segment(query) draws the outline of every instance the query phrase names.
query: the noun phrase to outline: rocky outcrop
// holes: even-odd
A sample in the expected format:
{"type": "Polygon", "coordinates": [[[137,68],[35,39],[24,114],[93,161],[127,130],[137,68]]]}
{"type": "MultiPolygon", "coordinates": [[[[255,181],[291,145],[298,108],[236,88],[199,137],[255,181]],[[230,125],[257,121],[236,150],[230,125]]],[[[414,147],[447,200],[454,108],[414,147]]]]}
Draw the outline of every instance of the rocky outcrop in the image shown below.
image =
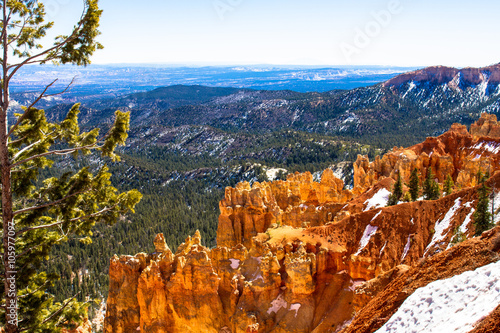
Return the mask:
{"type": "MultiPolygon", "coordinates": [[[[401,302],[417,288],[431,281],[491,262],[500,248],[490,234],[452,247],[462,234],[471,239],[475,232],[472,218],[478,201],[475,174],[478,170],[490,170],[493,174],[488,184],[500,189],[500,172],[497,173],[500,139],[489,135],[496,133],[496,119],[484,114],[469,133],[464,126],[454,125],[451,130],[437,138],[428,138],[424,143],[406,149],[398,148],[372,162],[361,156],[355,164],[355,188],[351,191],[344,189],[342,181],[336,178],[331,170],[325,170],[320,182],[314,182],[311,173],[290,175],[286,181],[238,184],[235,188],[227,188],[221,204],[216,248],[210,249],[202,246],[200,232],[189,238],[173,254],[161,233],[155,237],[155,253],[111,258],[110,267],[110,288],[104,332],[226,332],[238,333],[249,332],[337,332],[343,328],[348,332],[371,332],[382,325],[401,302]],[[386,208],[387,199],[397,174],[406,180],[415,166],[421,171],[431,166],[441,182],[449,174],[464,188],[437,200],[408,202],[386,208]]],[[[495,327],[485,323],[487,329],[495,327]]]]}
{"type": "MultiPolygon", "coordinates": [[[[469,236],[474,232],[470,219],[476,199],[475,189],[466,189],[436,201],[423,201],[361,211],[335,223],[311,228],[275,227],[254,237],[249,248],[244,246],[207,248],[202,246],[199,233],[182,244],[174,255],[169,251],[112,259],[110,267],[112,283],[104,332],[127,332],[133,327],[143,332],[249,332],[320,332],[324,332],[333,326],[338,328],[377,295],[393,280],[405,273],[408,267],[418,265],[421,259],[446,250],[455,235],[455,230],[462,226],[469,236]]],[[[159,240],[164,238],[160,235],[155,239],[161,248],[165,248],[159,240]]],[[[360,205],[353,201],[352,206],[360,205]]]]}
{"type": "Polygon", "coordinates": [[[320,182],[314,182],[311,173],[295,174],[289,175],[286,181],[255,183],[251,186],[248,182],[239,183],[235,188],[226,188],[225,197],[220,203],[220,213],[217,240],[219,246],[233,247],[240,243],[248,248],[252,246],[252,238],[259,233],[263,233],[272,225],[287,225],[295,227],[323,225],[334,217],[344,203],[353,197],[351,191],[344,189],[343,181],[335,177],[331,168],[324,171],[320,182]]]}
{"type": "MultiPolygon", "coordinates": [[[[490,251],[491,245],[500,235],[500,226],[481,236],[471,239],[457,245],[446,251],[432,257],[423,260],[395,279],[366,306],[357,314],[352,323],[340,332],[345,333],[363,333],[374,332],[381,327],[396,311],[401,304],[417,289],[437,280],[448,278],[483,266],[496,261],[499,259],[498,251],[490,251]]],[[[498,322],[493,318],[498,318],[498,311],[494,311],[490,316],[492,320],[486,318],[485,323],[479,326],[475,332],[497,332],[493,329],[498,326],[498,322]]]]}
{"type": "Polygon", "coordinates": [[[487,137],[500,138],[500,122],[497,121],[496,115],[492,115],[485,113],[483,113],[478,121],[471,125],[470,132],[472,136],[476,137],[487,137]]]}
{"type": "Polygon", "coordinates": [[[459,188],[474,186],[478,183],[477,176],[479,171],[493,173],[500,169],[500,126],[494,115],[483,114],[477,122],[471,126],[470,134],[464,125],[454,124],[449,131],[438,137],[427,138],[426,142],[407,148],[395,148],[390,152],[381,157],[377,157],[371,163],[366,156],[359,156],[354,165],[354,192],[360,193],[369,188],[385,177],[396,179],[399,173],[404,181],[408,182],[413,169],[418,169],[422,181],[426,178],[426,169],[431,168],[438,182],[442,184],[449,174],[459,188]]]}

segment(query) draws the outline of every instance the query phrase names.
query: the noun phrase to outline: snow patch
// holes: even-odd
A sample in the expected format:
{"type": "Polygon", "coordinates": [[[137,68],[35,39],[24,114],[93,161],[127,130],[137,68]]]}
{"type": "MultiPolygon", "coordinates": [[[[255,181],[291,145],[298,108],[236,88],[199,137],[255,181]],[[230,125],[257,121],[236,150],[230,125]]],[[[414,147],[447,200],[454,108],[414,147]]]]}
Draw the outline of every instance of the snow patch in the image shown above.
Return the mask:
{"type": "Polygon", "coordinates": [[[408,89],[402,97],[404,99],[410,91],[411,92],[416,86],[416,85],[414,81],[412,81],[409,83],[409,87],[408,89]]]}
{"type": "Polygon", "coordinates": [[[436,333],[445,332],[465,333],[469,332],[474,328],[474,324],[492,312],[500,303],[500,261],[482,267],[475,270],[466,272],[448,279],[436,281],[416,290],[411,296],[407,298],[398,310],[383,327],[375,333],[418,332],[436,333]]]}
{"type": "MultiPolygon", "coordinates": [[[[500,193],[499,189],[496,189],[494,190],[499,192],[496,192],[493,200],[490,200],[490,201],[489,209],[491,213],[492,208],[492,204],[494,204],[494,208],[495,212],[500,208],[500,193]]],[[[494,222],[496,223],[500,222],[500,213],[494,215],[494,222]]]]}
{"type": "Polygon", "coordinates": [[[386,241],[383,246],[380,252],[379,256],[381,256],[387,245],[388,241],[386,241]]]}
{"type": "Polygon", "coordinates": [[[473,207],[468,215],[467,215],[459,229],[459,231],[465,234],[466,233],[468,229],[467,226],[470,224],[472,215],[474,214],[475,210],[473,207]]]}
{"type": "Polygon", "coordinates": [[[229,259],[231,263],[230,265],[232,269],[238,269],[240,264],[240,260],[236,259],[229,259]]]}
{"type": "Polygon", "coordinates": [[[280,309],[284,308],[287,308],[288,304],[283,298],[281,294],[280,293],[276,299],[271,302],[271,305],[266,313],[271,314],[272,312],[277,313],[280,309]]]}
{"type": "Polygon", "coordinates": [[[377,218],[382,212],[382,210],[380,210],[371,220],[370,222],[373,222],[376,218],[377,220],[377,218]]]}
{"type": "MultiPolygon", "coordinates": [[[[369,225],[366,227],[361,240],[360,239],[360,244],[358,250],[355,254],[356,256],[359,255],[362,250],[363,249],[364,249],[369,242],[370,238],[375,234],[378,229],[379,228],[375,226],[369,225]]],[[[379,213],[377,215],[381,213],[379,211],[379,213]]]]}
{"type": "Polygon", "coordinates": [[[296,310],[295,311],[295,316],[296,318],[299,308],[300,310],[301,304],[299,303],[295,303],[290,306],[290,311],[296,310]]]}
{"type": "Polygon", "coordinates": [[[266,171],[266,175],[269,180],[270,181],[274,181],[277,177],[278,173],[281,171],[285,173],[287,173],[287,170],[282,168],[271,168],[266,171]]]}
{"type": "Polygon", "coordinates": [[[476,144],[473,148],[473,149],[478,150],[485,150],[490,152],[494,154],[496,154],[500,152],[500,143],[493,141],[485,141],[487,142],[483,142],[476,144]]]}
{"type": "Polygon", "coordinates": [[[457,198],[455,201],[454,206],[447,212],[445,216],[441,221],[437,221],[434,228],[435,232],[431,241],[425,250],[424,255],[428,254],[427,253],[434,245],[443,240],[446,234],[445,232],[449,227],[452,219],[456,212],[461,206],[461,198],[457,198]]]}
{"type": "Polygon", "coordinates": [[[367,211],[374,208],[384,207],[386,206],[390,196],[391,192],[384,188],[382,188],[371,198],[365,201],[364,203],[367,207],[363,211],[367,211]]]}
{"type": "Polygon", "coordinates": [[[403,262],[403,261],[407,255],[411,246],[411,235],[409,235],[407,241],[406,245],[405,246],[403,254],[401,258],[401,262],[403,262]]]}

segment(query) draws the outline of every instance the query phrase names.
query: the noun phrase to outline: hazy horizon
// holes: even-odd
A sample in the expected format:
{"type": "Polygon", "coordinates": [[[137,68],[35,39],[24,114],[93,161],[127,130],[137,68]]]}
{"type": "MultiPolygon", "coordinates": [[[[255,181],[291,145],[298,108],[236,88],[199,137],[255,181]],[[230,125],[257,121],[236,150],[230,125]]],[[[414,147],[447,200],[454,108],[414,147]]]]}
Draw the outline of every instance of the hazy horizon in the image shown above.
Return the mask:
{"type": "MultiPolygon", "coordinates": [[[[239,0],[193,0],[189,2],[150,0],[146,4],[128,0],[100,0],[100,6],[103,10],[99,40],[106,48],[96,52],[92,59],[93,64],[154,64],[184,66],[216,66],[285,65],[330,67],[349,66],[420,67],[440,65],[454,67],[483,67],[500,62],[500,45],[494,42],[500,23],[495,16],[500,11],[500,3],[483,0],[473,2],[444,0],[439,2],[427,0],[412,2],[408,0],[362,0],[352,3],[337,1],[315,0],[306,3],[298,0],[253,1],[239,0]]],[[[81,14],[82,5],[80,0],[47,0],[47,18],[56,22],[51,36],[68,33],[81,14]]]]}

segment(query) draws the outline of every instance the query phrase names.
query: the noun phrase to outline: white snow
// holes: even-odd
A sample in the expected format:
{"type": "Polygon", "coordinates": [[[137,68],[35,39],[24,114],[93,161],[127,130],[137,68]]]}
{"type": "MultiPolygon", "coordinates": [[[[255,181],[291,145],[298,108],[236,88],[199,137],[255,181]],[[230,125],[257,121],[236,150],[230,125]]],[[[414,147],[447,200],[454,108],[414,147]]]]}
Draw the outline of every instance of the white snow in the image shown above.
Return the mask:
{"type": "Polygon", "coordinates": [[[494,141],[490,141],[484,142],[483,140],[483,142],[476,144],[473,148],[473,149],[480,150],[486,150],[494,154],[496,154],[500,152],[500,143],[494,141]]]}
{"type": "Polygon", "coordinates": [[[386,241],[383,246],[380,252],[379,256],[382,255],[382,254],[385,249],[387,245],[388,241],[386,241]]]}
{"type": "Polygon", "coordinates": [[[364,204],[366,204],[366,209],[365,207],[364,211],[367,211],[374,208],[385,207],[387,204],[387,202],[391,193],[386,189],[382,188],[371,198],[365,201],[364,204]]]}
{"type": "Polygon", "coordinates": [[[447,212],[445,216],[441,221],[437,221],[434,228],[435,231],[432,239],[425,251],[424,255],[437,243],[442,241],[446,234],[445,231],[449,228],[451,220],[461,205],[461,201],[459,197],[455,201],[454,206],[447,212]]]}
{"type": "Polygon", "coordinates": [[[238,269],[240,264],[240,260],[236,259],[229,259],[231,263],[231,265],[230,265],[232,269],[238,269]]]}
{"type": "MultiPolygon", "coordinates": [[[[467,227],[470,223],[471,222],[471,218],[476,209],[472,208],[471,209],[469,213],[465,218],[463,222],[459,228],[459,231],[464,234],[466,233],[468,229],[467,227]]],[[[447,249],[451,248],[454,244],[451,242],[450,242],[447,247],[447,249]]],[[[470,204],[471,204],[470,202],[466,204],[463,206],[470,208],[470,204]]]]}
{"type": "Polygon", "coordinates": [[[474,328],[474,324],[492,312],[500,303],[500,261],[475,269],[448,279],[435,281],[424,287],[418,289],[409,297],[405,301],[398,310],[383,327],[375,333],[394,333],[398,332],[413,333],[421,332],[432,333],[452,332],[457,333],[464,333],[469,332],[474,328]]]}
{"type": "Polygon", "coordinates": [[[404,99],[409,92],[413,90],[416,86],[415,82],[413,81],[412,80],[409,84],[409,88],[408,89],[405,93],[402,98],[404,99]]]}
{"type": "Polygon", "coordinates": [[[382,210],[380,210],[371,220],[370,222],[373,222],[382,212],[382,210]]]}
{"type": "Polygon", "coordinates": [[[301,305],[300,303],[295,303],[290,306],[290,311],[291,311],[295,310],[296,312],[295,311],[295,316],[296,318],[299,308],[300,310],[301,305]]]}
{"type": "Polygon", "coordinates": [[[411,246],[411,237],[409,234],[406,245],[405,246],[403,254],[401,258],[401,262],[403,262],[403,261],[407,255],[409,250],[411,246]]]}
{"type": "Polygon", "coordinates": [[[465,234],[466,233],[468,229],[467,227],[471,221],[471,218],[476,209],[472,208],[469,214],[467,215],[459,229],[459,231],[465,234]]]}
{"type": "Polygon", "coordinates": [[[266,175],[269,180],[272,181],[276,179],[279,172],[281,171],[285,173],[287,173],[287,170],[282,168],[271,168],[266,171],[266,175]]]}
{"type": "Polygon", "coordinates": [[[488,80],[485,80],[481,82],[477,87],[478,90],[480,95],[483,97],[487,96],[486,95],[486,91],[488,86],[488,80]]]}
{"type": "Polygon", "coordinates": [[[280,293],[276,299],[271,302],[271,305],[266,313],[271,314],[272,312],[277,313],[281,308],[285,308],[289,305],[288,304],[283,298],[281,294],[280,293]]]}
{"type": "Polygon", "coordinates": [[[371,237],[375,234],[379,227],[373,226],[369,224],[367,227],[366,227],[361,240],[360,239],[360,244],[358,250],[355,254],[356,256],[359,255],[363,248],[368,244],[371,237]]]}
{"type": "MultiPolygon", "coordinates": [[[[493,202],[490,199],[490,203],[489,208],[491,213],[492,205],[494,202],[494,209],[495,211],[499,209],[500,207],[500,189],[495,189],[495,196],[493,202]]],[[[494,222],[496,223],[500,222],[500,212],[499,214],[495,214],[494,218],[494,222]]]]}

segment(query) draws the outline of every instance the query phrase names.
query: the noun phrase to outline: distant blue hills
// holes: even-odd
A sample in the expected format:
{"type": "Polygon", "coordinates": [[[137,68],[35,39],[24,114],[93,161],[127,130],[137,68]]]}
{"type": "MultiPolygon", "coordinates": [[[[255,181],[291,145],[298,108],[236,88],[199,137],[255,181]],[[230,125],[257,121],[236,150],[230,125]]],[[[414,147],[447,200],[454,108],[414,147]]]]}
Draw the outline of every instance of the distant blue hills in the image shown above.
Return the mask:
{"type": "Polygon", "coordinates": [[[272,90],[290,90],[300,92],[322,92],[334,90],[344,90],[367,86],[386,81],[400,74],[416,68],[363,66],[357,67],[331,67],[264,66],[198,67],[182,67],[154,65],[91,65],[87,67],[65,66],[24,66],[16,81],[11,82],[11,89],[12,93],[29,92],[35,92],[52,81],[58,79],[53,89],[53,93],[63,88],[75,77],[76,81],[66,97],[77,97],[92,96],[92,98],[111,97],[133,93],[148,91],[161,87],[175,85],[202,85],[212,87],[227,87],[272,90]]]}

